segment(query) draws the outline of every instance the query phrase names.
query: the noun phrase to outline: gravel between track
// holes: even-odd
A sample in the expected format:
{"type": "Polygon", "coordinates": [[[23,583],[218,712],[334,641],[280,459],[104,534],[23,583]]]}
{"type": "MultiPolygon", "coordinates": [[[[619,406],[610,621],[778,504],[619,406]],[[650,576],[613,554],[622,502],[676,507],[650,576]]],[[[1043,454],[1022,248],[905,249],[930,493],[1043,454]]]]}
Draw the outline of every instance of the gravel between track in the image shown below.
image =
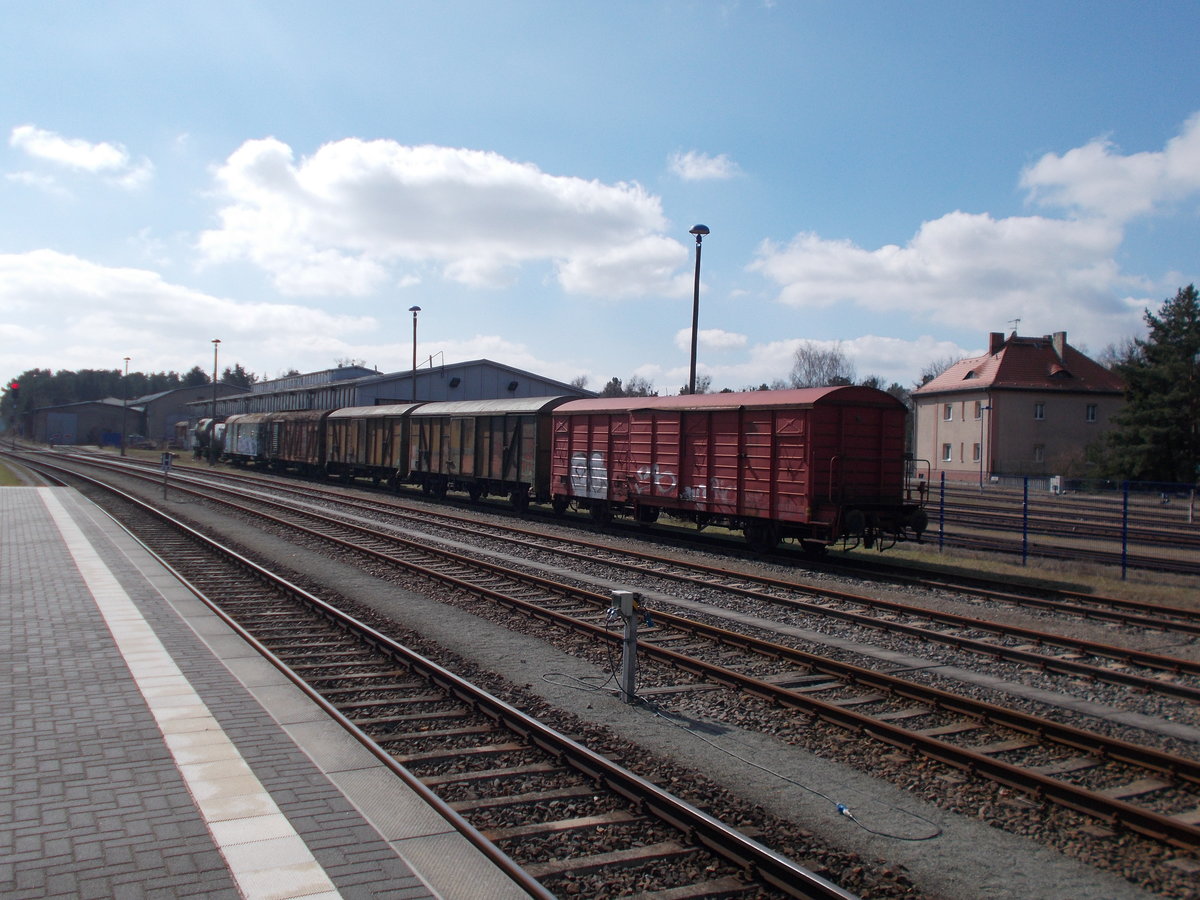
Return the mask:
{"type": "MultiPolygon", "coordinates": [[[[677,716],[691,717],[686,730],[646,706],[628,706],[605,689],[607,654],[593,650],[581,659],[576,639],[483,605],[445,596],[423,583],[372,574],[368,565],[329,557],[274,538],[258,526],[219,515],[193,500],[173,503],[180,514],[224,532],[230,540],[313,584],[330,586],[362,608],[459,656],[463,668],[489,673],[493,691],[545,718],[557,709],[563,730],[603,744],[631,768],[704,806],[707,792],[726,789],[773,816],[796,823],[826,848],[801,861],[867,897],[1020,898],[1045,897],[1129,898],[1155,896],[1194,897],[1192,860],[1169,861],[1179,855],[1132,836],[1116,835],[1064,810],[1053,811],[1060,853],[1020,834],[1040,830],[1029,802],[1000,788],[966,785],[959,773],[932,763],[916,763],[881,746],[860,751],[852,766],[823,760],[815,753],[849,739],[832,727],[812,728],[803,716],[780,716],[778,735],[768,736],[736,727],[739,717],[755,718],[749,702],[726,691],[668,695],[655,701],[677,716]],[[1102,871],[1080,860],[1103,863],[1149,888],[1144,891],[1111,871],[1102,871]],[[689,770],[705,773],[710,782],[685,791],[689,770]],[[858,823],[837,813],[838,802],[852,810],[858,823]]],[[[643,684],[685,682],[683,675],[646,669],[643,684]]],[[[415,644],[414,634],[401,632],[398,638],[415,644]]]]}

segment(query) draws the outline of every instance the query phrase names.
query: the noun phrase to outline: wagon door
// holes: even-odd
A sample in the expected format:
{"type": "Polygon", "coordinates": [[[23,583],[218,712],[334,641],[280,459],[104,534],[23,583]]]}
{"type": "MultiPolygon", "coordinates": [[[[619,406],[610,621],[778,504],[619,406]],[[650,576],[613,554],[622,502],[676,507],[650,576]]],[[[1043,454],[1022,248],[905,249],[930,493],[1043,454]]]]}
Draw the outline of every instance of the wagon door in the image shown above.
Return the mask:
{"type": "Polygon", "coordinates": [[[685,416],[683,454],[681,469],[681,500],[711,515],[736,515],[740,480],[740,413],[736,410],[721,410],[708,413],[690,413],[685,416]]]}
{"type": "Polygon", "coordinates": [[[812,437],[809,433],[811,418],[809,409],[774,411],[770,413],[773,426],[774,445],[773,449],[771,518],[785,522],[808,521],[811,495],[811,474],[809,459],[812,437]]]}
{"type": "Polygon", "coordinates": [[[631,477],[630,489],[641,504],[677,507],[680,494],[682,427],[682,417],[680,413],[640,410],[632,412],[629,418],[629,447],[628,472],[631,477]]]}

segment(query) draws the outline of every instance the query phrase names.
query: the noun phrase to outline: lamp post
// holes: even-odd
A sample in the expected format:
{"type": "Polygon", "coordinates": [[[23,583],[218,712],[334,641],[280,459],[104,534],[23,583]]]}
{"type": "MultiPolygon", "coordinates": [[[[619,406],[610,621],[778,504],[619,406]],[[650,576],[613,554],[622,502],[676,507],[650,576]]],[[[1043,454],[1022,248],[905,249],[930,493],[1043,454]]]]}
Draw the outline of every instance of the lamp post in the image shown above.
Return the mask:
{"type": "Polygon", "coordinates": [[[980,408],[980,448],[979,471],[979,492],[983,492],[984,469],[985,461],[984,424],[986,412],[992,409],[991,404],[982,404],[980,408]]]}
{"type": "Polygon", "coordinates": [[[696,224],[688,233],[695,235],[696,243],[696,253],[692,318],[689,384],[689,394],[695,394],[696,386],[696,367],[700,278],[702,237],[710,233],[710,229],[706,225],[696,224]]]}
{"type": "Polygon", "coordinates": [[[213,387],[212,398],[212,413],[210,422],[209,447],[209,466],[215,465],[216,455],[215,441],[216,437],[216,417],[218,366],[218,352],[220,339],[213,339],[214,355],[213,374],[212,383],[213,387]]]}
{"type": "Polygon", "coordinates": [[[125,357],[124,360],[125,365],[124,369],[123,388],[123,407],[122,426],[120,446],[120,456],[126,457],[127,429],[128,389],[128,372],[130,357],[125,357]]]}
{"type": "Polygon", "coordinates": [[[421,307],[415,305],[409,308],[413,318],[412,363],[412,389],[411,394],[412,402],[415,403],[417,399],[417,376],[416,372],[417,364],[417,324],[418,314],[421,310],[421,307]]]}

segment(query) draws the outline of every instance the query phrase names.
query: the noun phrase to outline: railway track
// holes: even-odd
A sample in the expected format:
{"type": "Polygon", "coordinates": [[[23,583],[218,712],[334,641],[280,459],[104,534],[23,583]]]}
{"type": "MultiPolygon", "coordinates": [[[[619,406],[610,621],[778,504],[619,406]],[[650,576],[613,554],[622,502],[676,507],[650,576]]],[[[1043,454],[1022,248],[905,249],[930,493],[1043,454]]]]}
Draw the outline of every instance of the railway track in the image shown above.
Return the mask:
{"type": "MultiPolygon", "coordinates": [[[[659,578],[684,586],[715,587],[735,596],[848,623],[876,631],[888,632],[1046,671],[1124,686],[1148,693],[1200,701],[1200,662],[1107,644],[945,612],[821,586],[804,585],[793,580],[758,576],[690,561],[685,565],[655,554],[613,549],[595,542],[572,540],[510,525],[490,530],[505,549],[523,545],[531,550],[551,552],[571,561],[606,564],[633,576],[659,578]]],[[[979,589],[977,594],[992,599],[1194,639],[1200,633],[1200,615],[1194,611],[1170,610],[1146,604],[1075,596],[1067,600],[979,589]]],[[[479,536],[485,526],[455,515],[388,505],[388,514],[421,525],[433,519],[443,528],[479,536]]],[[[340,505],[368,513],[378,512],[377,504],[356,501],[340,494],[330,494],[340,505]]],[[[311,500],[315,491],[274,486],[273,493],[282,490],[304,500],[311,500]]],[[[924,587],[957,590],[956,585],[909,578],[924,587]]]]}
{"type": "MultiPolygon", "coordinates": [[[[923,572],[911,566],[891,564],[882,561],[836,560],[803,556],[803,569],[930,590],[972,595],[998,604],[1033,609],[1084,619],[1181,634],[1200,634],[1200,609],[1187,609],[1030,584],[1025,586],[1010,581],[958,574],[923,572]]],[[[448,509],[434,513],[427,504],[414,506],[373,495],[369,500],[354,501],[353,496],[304,481],[302,488],[289,478],[267,481],[258,476],[196,467],[191,471],[207,480],[216,479],[229,483],[254,487],[269,483],[272,491],[309,499],[326,497],[368,512],[382,508],[395,517],[424,521],[432,518],[449,528],[479,529],[478,517],[458,515],[448,509]]],[[[737,578],[782,590],[828,592],[828,586],[801,582],[798,578],[780,579],[753,578],[743,572],[688,562],[687,571],[697,571],[718,581],[737,578]]],[[[548,542],[544,533],[511,522],[500,529],[503,539],[544,540],[547,547],[571,545],[590,557],[608,550],[605,544],[583,539],[570,540],[560,535],[548,542]]],[[[747,555],[739,542],[702,540],[694,543],[672,535],[666,542],[732,554],[736,559],[747,555]]],[[[646,559],[651,565],[669,567],[671,560],[652,552],[640,554],[624,549],[622,556],[646,559]]],[[[796,553],[783,553],[766,557],[786,567],[796,566],[796,553]]],[[[849,602],[862,602],[870,598],[844,595],[849,602]]],[[[640,528],[633,533],[646,536],[640,528]]],[[[148,472],[153,466],[140,466],[148,472]]],[[[95,464],[95,457],[84,457],[95,464]]]]}
{"type": "Polygon", "coordinates": [[[103,485],[153,524],[140,528],[143,540],[200,596],[273,663],[322,704],[361,743],[373,751],[532,896],[617,896],[643,892],[676,898],[725,897],[850,898],[854,895],[558,732],[276,574],[128,494],[103,485]]]}
{"type": "MultiPolygon", "coordinates": [[[[645,657],[691,674],[704,683],[729,686],[780,707],[789,708],[1056,803],[1179,847],[1200,846],[1200,765],[1193,759],[1118,740],[915,683],[659,612],[639,648],[645,657]],[[743,655],[733,662],[727,657],[732,647],[743,655]],[[700,638],[710,649],[695,649],[700,638]]],[[[320,533],[388,565],[400,565],[463,590],[611,644],[617,639],[602,622],[611,598],[521,572],[486,565],[489,584],[481,587],[478,560],[322,516],[320,533]],[[328,533],[351,528],[356,532],[349,541],[328,533]],[[498,586],[501,579],[515,583],[512,587],[498,586]],[[368,533],[374,548],[364,547],[368,533]]],[[[302,527],[292,519],[280,519],[281,528],[302,527]]]]}

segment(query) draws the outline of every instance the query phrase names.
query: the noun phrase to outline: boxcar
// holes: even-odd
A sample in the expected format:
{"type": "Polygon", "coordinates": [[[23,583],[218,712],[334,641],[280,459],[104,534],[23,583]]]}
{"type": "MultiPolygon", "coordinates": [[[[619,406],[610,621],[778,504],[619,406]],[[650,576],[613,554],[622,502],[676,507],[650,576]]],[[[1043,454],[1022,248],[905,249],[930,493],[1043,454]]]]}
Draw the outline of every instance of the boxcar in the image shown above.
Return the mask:
{"type": "Polygon", "coordinates": [[[265,447],[266,420],[270,413],[231,414],[226,421],[223,457],[237,464],[242,465],[266,461],[265,447]]]}
{"type": "Polygon", "coordinates": [[[324,472],[325,453],[324,438],[324,421],[332,410],[298,410],[264,414],[263,455],[270,466],[281,469],[294,469],[304,474],[319,474],[324,472]]]}
{"type": "Polygon", "coordinates": [[[465,490],[473,500],[485,495],[509,495],[515,507],[522,508],[531,500],[549,501],[551,411],[569,398],[561,397],[537,397],[495,400],[436,402],[422,405],[410,414],[410,455],[409,480],[438,497],[450,489],[465,490]]]}
{"type": "Polygon", "coordinates": [[[603,521],[615,513],[628,514],[647,524],[664,512],[702,524],[719,524],[743,531],[751,544],[767,548],[790,536],[815,549],[846,536],[861,537],[869,544],[884,533],[900,536],[906,527],[924,529],[921,503],[906,497],[905,406],[890,395],[870,388],[844,387],[663,397],[574,400],[554,410],[551,480],[552,503],[559,511],[574,503],[603,521]]]}
{"type": "Polygon", "coordinates": [[[349,481],[357,477],[368,477],[377,483],[382,479],[393,485],[408,474],[408,414],[420,404],[403,404],[345,408],[331,412],[325,422],[326,473],[349,481]]]}

